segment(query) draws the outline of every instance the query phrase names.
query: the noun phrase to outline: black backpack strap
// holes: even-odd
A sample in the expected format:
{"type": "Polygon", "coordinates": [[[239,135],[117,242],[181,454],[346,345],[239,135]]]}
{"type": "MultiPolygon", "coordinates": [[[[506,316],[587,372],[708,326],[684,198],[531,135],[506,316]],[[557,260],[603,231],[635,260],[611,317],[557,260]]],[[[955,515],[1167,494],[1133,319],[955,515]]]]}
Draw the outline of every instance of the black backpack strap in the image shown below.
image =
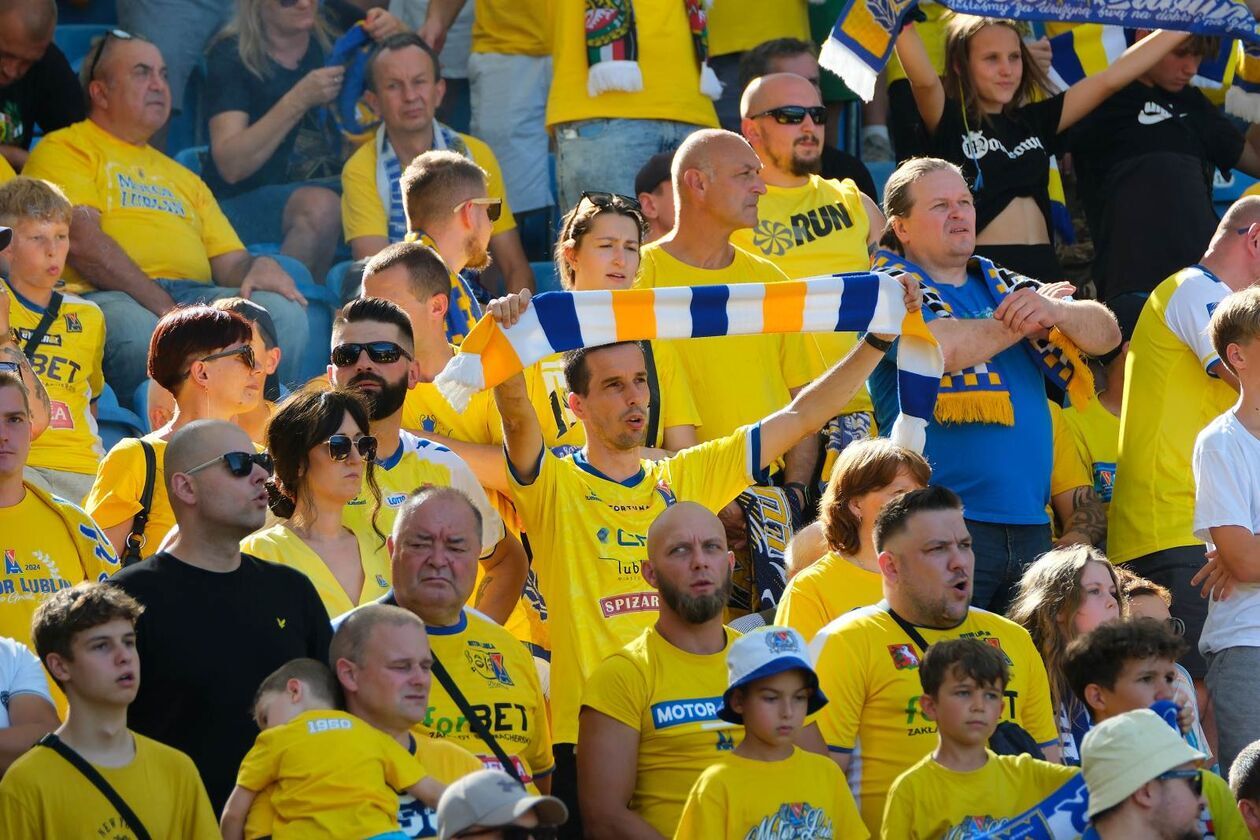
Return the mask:
{"type": "Polygon", "coordinates": [[[903,618],[890,605],[885,605],[886,611],[908,636],[914,644],[918,646],[921,653],[926,653],[929,644],[915,626],[903,618]]]}
{"type": "Polygon", "coordinates": [[[57,317],[64,298],[60,292],[54,291],[41,319],[28,338],[23,348],[23,352],[29,361],[33,361],[37,350],[44,337],[57,317]]]}
{"type": "Polygon", "coordinates": [[[525,782],[517,769],[515,762],[510,759],[481,719],[475,712],[436,654],[432,653],[432,670],[443,687],[454,701],[474,732],[485,742],[501,765],[503,770],[524,786],[525,782]]]}
{"type": "MultiPolygon", "coordinates": [[[[649,396],[649,411],[647,431],[645,439],[647,447],[658,447],[657,435],[661,425],[662,415],[662,397],[658,373],[651,341],[641,341],[640,345],[644,355],[648,380],[649,396]]],[[[659,445],[663,447],[663,439],[659,445]]]]}
{"type": "Polygon", "coordinates": [[[152,445],[141,437],[139,441],[145,460],[145,481],[140,498],[141,510],[135,514],[130,531],[125,538],[124,548],[120,561],[124,568],[142,560],[141,552],[146,542],[145,532],[151,511],[156,481],[156,456],[152,445]]]}
{"type": "Polygon", "coordinates": [[[136,840],[151,840],[151,837],[137,816],[127,803],[100,773],[80,755],[68,746],[54,733],[48,733],[37,744],[52,749],[69,763],[94,785],[116,810],[135,836],[136,840]]]}

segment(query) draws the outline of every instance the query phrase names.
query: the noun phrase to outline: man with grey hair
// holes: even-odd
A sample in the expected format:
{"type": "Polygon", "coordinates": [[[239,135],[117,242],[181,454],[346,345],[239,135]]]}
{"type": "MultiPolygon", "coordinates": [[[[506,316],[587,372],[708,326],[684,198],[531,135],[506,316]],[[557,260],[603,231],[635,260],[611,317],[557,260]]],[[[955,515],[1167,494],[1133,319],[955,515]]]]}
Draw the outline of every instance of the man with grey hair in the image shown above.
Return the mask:
{"type": "Polygon", "coordinates": [[[55,0],[0,0],[0,153],[14,169],[20,171],[25,164],[36,126],[46,134],[85,118],[84,104],[77,78],[66,57],[52,41],[58,17],[55,0]]]}
{"type": "Polygon", "coordinates": [[[240,541],[264,524],[268,496],[265,482],[271,471],[270,455],[258,453],[243,430],[229,422],[206,420],[191,422],[172,435],[164,455],[164,480],[179,531],[165,550],[116,574],[111,580],[146,607],[137,625],[137,650],[145,664],[145,677],[127,718],[131,729],[187,753],[197,766],[216,813],[220,813],[235,783],[237,768],[259,732],[249,713],[258,684],[279,666],[295,658],[326,659],[331,635],[327,614],[313,585],[303,573],[240,553],[240,541]]]}

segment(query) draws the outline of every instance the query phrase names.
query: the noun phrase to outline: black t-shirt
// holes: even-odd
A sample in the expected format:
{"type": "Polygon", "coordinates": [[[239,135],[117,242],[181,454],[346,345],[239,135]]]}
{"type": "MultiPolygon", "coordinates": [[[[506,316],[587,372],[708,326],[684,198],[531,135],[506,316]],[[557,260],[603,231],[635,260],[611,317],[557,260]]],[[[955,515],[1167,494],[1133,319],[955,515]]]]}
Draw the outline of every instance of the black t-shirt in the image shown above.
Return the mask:
{"type": "Polygon", "coordinates": [[[857,157],[843,150],[824,143],[821,156],[822,167],[820,175],[823,179],[842,181],[846,179],[852,179],[860,190],[878,204],[879,198],[874,181],[865,164],[857,157]]]}
{"type": "Polygon", "coordinates": [[[1199,90],[1188,86],[1176,94],[1135,81],[1108,99],[1070,132],[1070,143],[1078,186],[1095,246],[1094,276],[1101,295],[1109,298],[1128,291],[1150,291],[1169,274],[1199,260],[1218,221],[1212,202],[1212,170],[1230,171],[1240,158],[1246,138],[1199,90]]]}
{"type": "Polygon", "coordinates": [[[56,45],[50,43],[44,54],[21,79],[6,87],[0,87],[0,145],[10,145],[29,149],[36,124],[46,134],[84,119],[86,115],[84,96],[77,77],[63,54],[56,45]]]}
{"type": "Polygon", "coordinates": [[[216,813],[220,813],[234,785],[239,764],[258,736],[250,705],[263,678],[293,658],[310,657],[326,663],[331,637],[329,617],[313,585],[303,573],[242,554],[240,567],[231,573],[216,573],[192,566],[163,551],[118,573],[110,580],[146,607],[136,626],[141,675],[139,694],[128,710],[129,728],[187,753],[199,770],[216,813]]]}
{"type": "Polygon", "coordinates": [[[964,120],[963,110],[958,101],[947,98],[940,121],[928,144],[929,153],[959,165],[974,191],[977,232],[981,231],[1017,197],[1031,197],[1036,201],[1045,219],[1048,234],[1052,232],[1048,186],[1049,158],[1059,150],[1058,130],[1064,99],[1062,94],[1016,108],[1009,112],[988,115],[982,120],[964,120]]]}
{"type": "MultiPolygon", "coordinates": [[[[268,58],[269,73],[266,79],[260,79],[243,66],[236,37],[219,40],[209,51],[207,62],[206,107],[207,119],[228,111],[244,111],[251,125],[262,117],[309,72],[324,65],[324,53],[314,38],[296,69],[285,68],[268,58]]],[[[206,181],[217,197],[227,198],[265,186],[341,176],[340,138],[331,116],[322,108],[314,108],[307,111],[295,127],[291,129],[268,160],[251,176],[234,184],[228,184],[218,172],[211,156],[206,167],[206,181]]]]}

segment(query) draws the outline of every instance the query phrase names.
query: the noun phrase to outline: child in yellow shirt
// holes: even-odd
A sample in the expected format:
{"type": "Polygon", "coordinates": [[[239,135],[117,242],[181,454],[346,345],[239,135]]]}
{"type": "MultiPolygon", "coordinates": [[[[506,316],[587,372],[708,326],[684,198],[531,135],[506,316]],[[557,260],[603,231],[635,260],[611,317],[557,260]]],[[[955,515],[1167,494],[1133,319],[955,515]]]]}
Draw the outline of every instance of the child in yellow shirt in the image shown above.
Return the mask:
{"type": "Polygon", "coordinates": [[[328,668],[314,659],[297,659],[285,664],[261,683],[253,709],[262,733],[242,762],[235,787],[224,808],[220,826],[225,840],[243,840],[246,817],[258,793],[272,785],[270,801],[274,816],[271,835],[276,840],[287,838],[368,838],[372,840],[406,840],[398,824],[398,790],[403,790],[434,808],[445,786],[429,775],[419,761],[392,738],[350,714],[335,709],[341,688],[328,668]]]}
{"type": "Polygon", "coordinates": [[[747,837],[830,837],[863,840],[868,836],[842,772],[830,758],[801,750],[795,743],[808,714],[814,714],[826,704],[802,636],[793,628],[770,626],[756,629],[732,642],[727,655],[729,682],[718,716],[725,721],[744,725],[745,737],[732,753],[706,769],[693,785],[674,836],[676,840],[742,840],[747,837]]]}
{"type": "Polygon", "coordinates": [[[963,826],[976,831],[999,821],[1025,813],[1079,775],[1079,768],[1053,764],[1025,755],[995,755],[987,746],[996,729],[1006,700],[1004,693],[1010,672],[1001,650],[977,639],[962,638],[935,642],[929,647],[918,670],[924,695],[918,698],[924,717],[937,723],[938,747],[895,779],[886,800],[881,837],[911,840],[951,836],[963,826]]]}

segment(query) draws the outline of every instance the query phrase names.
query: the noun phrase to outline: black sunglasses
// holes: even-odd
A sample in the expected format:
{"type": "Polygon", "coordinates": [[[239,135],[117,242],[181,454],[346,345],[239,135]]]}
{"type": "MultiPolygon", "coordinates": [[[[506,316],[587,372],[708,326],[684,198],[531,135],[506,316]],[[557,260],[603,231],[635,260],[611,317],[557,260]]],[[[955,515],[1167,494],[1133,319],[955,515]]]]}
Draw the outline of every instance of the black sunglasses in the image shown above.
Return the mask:
{"type": "Polygon", "coordinates": [[[397,362],[401,357],[411,360],[412,356],[394,342],[382,341],[362,343],[346,343],[340,344],[333,348],[330,355],[331,363],[337,367],[347,367],[356,363],[365,350],[370,360],[378,364],[387,364],[397,362]]]}
{"type": "Polygon", "coordinates": [[[1184,770],[1174,770],[1166,772],[1156,777],[1158,780],[1180,779],[1184,779],[1188,781],[1191,789],[1196,797],[1201,796],[1203,789],[1202,769],[1186,769],[1184,770]]]}
{"type": "Polygon", "coordinates": [[[301,0],[277,0],[279,6],[283,8],[290,8],[296,5],[301,0]]]}
{"type": "Polygon", "coordinates": [[[599,191],[582,191],[579,202],[584,199],[600,208],[615,207],[621,204],[627,205],[634,210],[641,210],[640,202],[635,198],[615,193],[599,191]]]}
{"type": "Polygon", "coordinates": [[[377,438],[369,435],[362,436],[356,440],[345,434],[338,433],[331,435],[327,442],[330,458],[338,462],[347,460],[353,448],[357,450],[360,457],[367,462],[375,461],[377,452],[377,438]]]}
{"type": "Polygon", "coordinates": [[[802,123],[806,116],[810,117],[817,127],[825,125],[827,117],[827,109],[822,106],[804,106],[790,105],[775,108],[753,115],[753,119],[768,116],[773,117],[777,123],[794,125],[802,123]]]}
{"type": "Polygon", "coordinates": [[[89,68],[86,78],[88,82],[92,81],[95,77],[95,73],[102,56],[105,51],[107,42],[111,37],[120,40],[130,40],[134,38],[132,34],[120,29],[115,28],[109,30],[103,35],[89,68]]]}
{"type": "Polygon", "coordinates": [[[253,452],[234,451],[229,452],[184,471],[184,475],[191,475],[215,465],[221,462],[225,464],[232,475],[238,477],[246,477],[250,475],[255,464],[261,467],[270,476],[274,471],[274,463],[271,455],[266,452],[257,453],[253,452]]]}
{"type": "MultiPolygon", "coordinates": [[[[198,358],[197,361],[204,363],[238,355],[251,372],[258,369],[258,365],[252,347],[247,344],[214,353],[198,358]]],[[[191,373],[191,369],[183,373],[183,377],[188,377],[191,373]]]]}
{"type": "Polygon", "coordinates": [[[459,203],[455,208],[453,212],[459,212],[465,205],[484,206],[486,210],[489,221],[493,223],[498,221],[502,213],[503,199],[496,197],[482,197],[480,198],[473,198],[459,203]]]}

